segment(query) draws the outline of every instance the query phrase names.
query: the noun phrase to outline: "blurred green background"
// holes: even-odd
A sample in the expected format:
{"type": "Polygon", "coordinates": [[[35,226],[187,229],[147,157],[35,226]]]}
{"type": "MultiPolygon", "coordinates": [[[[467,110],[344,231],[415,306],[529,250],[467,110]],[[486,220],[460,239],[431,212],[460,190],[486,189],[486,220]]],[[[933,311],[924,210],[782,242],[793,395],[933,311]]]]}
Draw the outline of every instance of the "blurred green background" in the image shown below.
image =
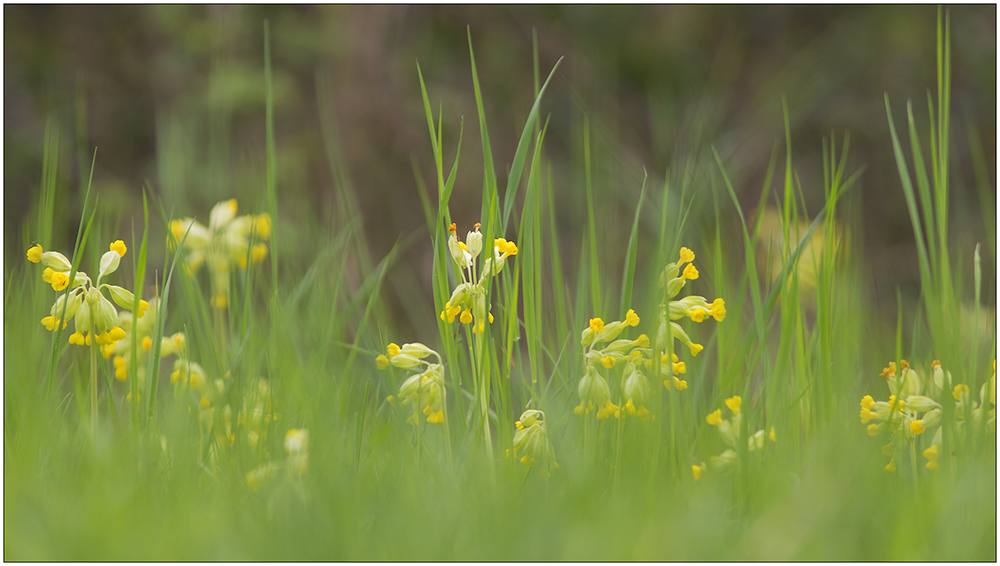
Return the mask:
{"type": "MultiPolygon", "coordinates": [[[[662,186],[665,173],[692,166],[691,191],[705,188],[698,172],[713,144],[724,158],[746,211],[755,208],[772,151],[783,153],[782,95],[788,101],[794,162],[807,210],[822,206],[822,138],[850,133],[850,170],[865,167],[859,186],[863,256],[873,284],[874,301],[893,319],[897,284],[911,301],[919,293],[914,241],[892,152],[883,97],[887,92],[898,119],[905,119],[905,100],[913,98],[918,125],[927,134],[926,90],[934,87],[934,6],[741,7],[469,6],[5,6],[5,264],[24,254],[18,233],[40,183],[45,118],[52,115],[61,133],[60,191],[77,196],[94,147],[98,148],[93,180],[111,219],[126,219],[141,208],[141,187],[147,182],[176,215],[193,214],[235,194],[261,194],[258,202],[241,202],[241,211],[263,207],[264,134],[263,19],[271,20],[279,193],[287,220],[325,221],[336,216],[335,185],[354,189],[373,258],[383,257],[398,238],[423,229],[413,163],[433,188],[433,166],[414,62],[420,60],[433,103],[443,102],[447,153],[452,156],[461,116],[468,118],[452,211],[463,224],[473,224],[481,196],[481,157],[466,34],[468,25],[476,49],[495,160],[502,177],[533,99],[532,33],[537,32],[542,79],[559,57],[565,57],[541,108],[552,119],[545,147],[552,166],[562,248],[574,255],[586,226],[580,125],[585,114],[594,129],[595,191],[603,236],[624,249],[645,166],[653,187],[662,186]],[[319,124],[324,115],[335,128],[340,164],[332,168],[319,124]]],[[[969,266],[974,242],[984,242],[984,296],[994,296],[995,215],[996,6],[957,6],[950,8],[953,44],[951,239],[956,254],[969,266]]],[[[418,246],[409,258],[406,279],[430,297],[430,248],[418,246]]],[[[694,203],[690,226],[696,233],[714,229],[708,192],[694,203]]],[[[57,213],[73,224],[61,227],[64,242],[71,243],[82,198],[58,203],[57,213]]],[[[656,225],[642,226],[640,234],[655,238],[656,225]]],[[[739,237],[726,225],[723,230],[735,244],[739,237]]]]}

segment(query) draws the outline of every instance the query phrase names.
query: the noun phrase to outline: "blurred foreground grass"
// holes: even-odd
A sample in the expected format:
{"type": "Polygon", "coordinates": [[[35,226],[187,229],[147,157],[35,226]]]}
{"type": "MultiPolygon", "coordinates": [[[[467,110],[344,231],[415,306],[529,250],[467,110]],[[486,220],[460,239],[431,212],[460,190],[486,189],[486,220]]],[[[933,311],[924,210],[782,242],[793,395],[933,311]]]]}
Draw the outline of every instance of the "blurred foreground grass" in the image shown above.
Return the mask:
{"type": "MultiPolygon", "coordinates": [[[[96,211],[80,266],[92,275],[107,243],[121,238],[129,245],[114,283],[135,289],[163,305],[154,339],[184,331],[190,359],[202,364],[212,397],[172,381],[166,361],[156,382],[98,377],[97,435],[91,435],[91,376],[85,349],[58,341],[38,323],[56,296],[21,252],[5,268],[4,519],[6,560],[996,560],[996,430],[985,425],[990,401],[983,400],[980,429],[960,428],[949,388],[941,395],[944,452],[938,471],[925,467],[931,432],[896,442],[896,472],[886,472],[888,430],[871,438],[857,416],[861,397],[887,398],[886,380],[877,375],[887,360],[909,359],[930,390],[932,360],[938,360],[978,403],[995,357],[995,281],[968,249],[949,242],[949,207],[948,142],[927,131],[949,131],[950,37],[937,41],[942,63],[929,119],[894,106],[891,125],[904,136],[895,157],[906,175],[884,190],[907,191],[913,228],[924,237],[910,261],[920,264],[920,302],[900,293],[889,320],[878,311],[878,282],[864,262],[861,232],[862,172],[844,135],[791,143],[792,119],[785,110],[785,139],[774,146],[757,207],[739,201],[723,140],[677,153],[664,179],[640,178],[626,190],[614,191],[614,136],[585,117],[574,121],[573,172],[557,169],[543,142],[551,130],[542,89],[547,72],[536,51],[534,81],[539,113],[516,125],[493,123],[476,82],[477,113],[457,122],[446,104],[438,108],[429,68],[421,66],[434,168],[416,176],[423,208],[402,211],[427,226],[402,235],[384,257],[371,251],[358,196],[345,169],[335,121],[321,110],[317,134],[336,182],[329,214],[319,213],[289,187],[302,179],[276,141],[271,68],[266,70],[263,159],[230,178],[241,214],[271,214],[267,260],[225,272],[223,283],[210,282],[210,265],[188,277],[181,256],[167,296],[163,287],[174,255],[166,243],[175,219],[193,217],[208,225],[208,209],[187,204],[175,173],[193,168],[182,131],[165,124],[158,183],[150,183],[148,219],[116,208],[106,190],[78,203],[47,172],[19,243],[72,252],[71,210],[96,211]],[[687,390],[666,389],[650,375],[650,423],[625,416],[620,363],[604,372],[623,419],[574,415],[585,350],[577,338],[590,319],[623,320],[630,308],[642,319],[627,337],[657,336],[658,278],[682,246],[694,250],[699,277],[686,282],[686,293],[726,299],[725,320],[681,325],[705,350],[697,357],[680,348],[687,390]],[[489,255],[491,235],[515,242],[518,250],[490,285],[491,323],[478,365],[472,365],[469,326],[438,319],[458,274],[446,244],[451,221],[462,234],[481,221],[489,255]],[[406,423],[407,410],[391,405],[406,372],[375,369],[375,359],[391,343],[423,342],[446,358],[447,425],[406,423]],[[518,417],[525,408],[545,410],[548,435],[559,467],[550,474],[506,458],[518,417]],[[728,447],[705,416],[740,395],[743,419],[734,467],[691,471],[728,447]],[[287,430],[308,429],[308,467],[301,475],[286,467],[258,487],[247,474],[286,461],[287,430]],[[821,145],[821,175],[800,180],[794,158],[800,143],[821,145]],[[483,422],[471,405],[483,370],[492,377],[487,414],[492,451],[484,451],[483,422]],[[555,186],[560,175],[579,176],[575,210],[556,207],[555,186]],[[480,173],[477,149],[482,150],[482,183],[462,184],[450,172],[460,146],[462,170],[480,173]],[[774,428],[777,438],[758,451],[743,450],[749,432],[774,428]],[[509,127],[521,135],[518,147],[489,147],[492,133],[509,127]],[[265,379],[270,401],[253,427],[238,416],[255,408],[265,379]],[[451,211],[451,194],[483,204],[474,218],[451,211]],[[621,200],[635,212],[627,224],[603,214],[621,200]],[[399,297],[403,314],[385,306],[389,296],[399,297]],[[413,254],[427,259],[419,271],[406,261],[413,254]],[[806,204],[805,194],[823,195],[818,208],[806,204]],[[221,288],[228,308],[213,307],[221,288]]],[[[51,125],[45,156],[54,171],[65,157],[51,125]]],[[[987,175],[979,190],[983,210],[996,199],[987,175]]],[[[994,230],[980,252],[991,259],[994,230]]],[[[489,69],[481,62],[472,73],[480,81],[489,69]]],[[[89,152],[79,167],[86,188],[89,152]]]]}

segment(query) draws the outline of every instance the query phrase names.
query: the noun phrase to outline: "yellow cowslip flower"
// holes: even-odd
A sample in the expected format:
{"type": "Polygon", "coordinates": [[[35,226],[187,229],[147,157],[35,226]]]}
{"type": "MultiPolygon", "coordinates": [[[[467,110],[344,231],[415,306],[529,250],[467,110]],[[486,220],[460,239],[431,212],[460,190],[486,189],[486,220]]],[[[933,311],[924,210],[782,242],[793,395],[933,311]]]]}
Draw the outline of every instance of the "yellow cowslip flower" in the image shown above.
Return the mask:
{"type": "Polygon", "coordinates": [[[887,367],[884,368],[880,374],[880,378],[881,377],[889,378],[890,376],[895,377],[896,367],[896,362],[890,361],[887,367]]]}
{"type": "Polygon", "coordinates": [[[724,320],[726,315],[725,303],[722,298],[716,298],[710,306],[710,314],[714,317],[718,323],[724,320]]]}
{"type": "Polygon", "coordinates": [[[599,375],[593,365],[588,365],[585,375],[581,379],[578,386],[578,394],[581,400],[580,405],[573,409],[576,415],[585,415],[597,408],[596,416],[599,420],[613,415],[618,416],[620,408],[611,402],[609,387],[603,377],[599,375]]]}
{"type": "Polygon", "coordinates": [[[934,444],[923,451],[923,455],[928,461],[925,465],[926,468],[933,471],[939,469],[939,444],[934,444]]]}
{"type": "Polygon", "coordinates": [[[228,274],[232,266],[246,268],[248,256],[253,263],[261,262],[267,255],[266,243],[255,243],[253,239],[268,239],[271,231],[271,218],[265,214],[257,216],[250,215],[236,216],[237,204],[235,198],[216,204],[211,210],[207,227],[190,217],[170,221],[168,243],[171,248],[176,247],[183,239],[184,261],[184,273],[194,276],[202,265],[207,265],[210,274],[212,306],[221,310],[228,307],[229,286],[230,278],[228,274]]]}
{"type": "Polygon", "coordinates": [[[911,432],[915,435],[919,435],[926,431],[926,427],[925,427],[922,419],[918,419],[910,422],[910,428],[911,432]]]}
{"type": "Polygon", "coordinates": [[[956,401],[961,401],[962,395],[969,393],[969,387],[964,384],[960,384],[955,386],[953,392],[953,396],[956,401]]]}
{"type": "Polygon", "coordinates": [[[287,464],[289,470],[293,471],[298,475],[303,475],[308,469],[309,432],[305,429],[289,429],[286,433],[284,443],[284,447],[288,455],[287,464]]]}
{"type": "Polygon", "coordinates": [[[449,227],[448,249],[457,267],[455,276],[460,280],[439,316],[450,325],[460,313],[460,322],[464,324],[474,323],[471,330],[476,335],[484,332],[487,319],[491,324],[495,317],[490,313],[491,305],[486,302],[488,280],[501,272],[508,257],[517,255],[517,246],[501,237],[494,240],[494,253],[483,261],[481,274],[477,275],[476,261],[483,249],[482,234],[479,230],[481,224],[475,223],[474,231],[468,232],[465,243],[457,239],[457,225],[453,223],[449,227]]]}
{"type": "Polygon", "coordinates": [[[732,411],[734,415],[740,415],[741,400],[741,396],[735,396],[725,400],[726,406],[732,411]]]}
{"type": "Polygon", "coordinates": [[[627,414],[636,416],[643,422],[647,422],[650,417],[650,413],[646,405],[651,395],[650,388],[648,381],[632,362],[628,362],[625,368],[624,373],[623,391],[627,400],[624,407],[627,414]]]}
{"type": "Polygon", "coordinates": [[[117,240],[109,246],[109,250],[117,252],[119,255],[119,257],[123,257],[127,253],[127,248],[122,240],[117,240]]]}
{"type": "Polygon", "coordinates": [[[860,405],[862,409],[869,409],[869,410],[873,408],[875,404],[874,399],[869,395],[865,395],[862,399],[860,405]]]}
{"type": "Polygon", "coordinates": [[[695,257],[694,252],[689,249],[685,247],[681,247],[679,255],[679,264],[688,263],[694,261],[695,257]]]}
{"type": "Polygon", "coordinates": [[[776,438],[775,429],[772,425],[768,436],[769,438],[772,442],[776,442],[776,438]]]}
{"type": "Polygon", "coordinates": [[[873,423],[868,425],[867,432],[869,436],[877,436],[880,432],[880,425],[873,423]]]}
{"type": "Polygon", "coordinates": [[[885,467],[885,471],[892,473],[896,473],[896,468],[895,461],[893,458],[885,467]]]}
{"type": "Polygon", "coordinates": [[[615,358],[611,356],[606,356],[601,358],[601,363],[606,369],[610,369],[614,367],[615,363],[615,358]]]}
{"type": "Polygon", "coordinates": [[[703,346],[692,341],[682,327],[675,322],[671,322],[670,326],[673,337],[688,347],[693,357],[698,355],[697,354],[703,350],[703,346]]]}
{"type": "Polygon", "coordinates": [[[699,272],[693,264],[688,264],[685,268],[682,273],[682,278],[689,280],[696,280],[699,276],[699,272]]]}
{"type": "Polygon", "coordinates": [[[635,327],[639,325],[640,319],[633,309],[629,309],[626,315],[625,321],[622,323],[626,326],[630,326],[635,327]]]}
{"type": "Polygon", "coordinates": [[[592,332],[596,334],[600,333],[604,328],[604,324],[601,318],[594,318],[589,320],[589,327],[592,332]]]}
{"type": "Polygon", "coordinates": [[[403,369],[412,369],[422,364],[428,365],[430,364],[423,359],[433,355],[438,358],[440,364],[440,358],[435,351],[420,343],[411,343],[405,344],[401,347],[391,342],[387,347],[387,357],[380,361],[381,355],[376,359],[376,363],[379,369],[384,369],[390,365],[403,369]]]}
{"type": "Polygon", "coordinates": [[[693,478],[696,481],[700,480],[705,470],[705,466],[703,465],[693,465],[691,466],[693,478]]]}
{"type": "Polygon", "coordinates": [[[706,417],[706,422],[710,425],[714,426],[718,426],[722,421],[721,412],[720,408],[715,410],[706,417]]]}
{"type": "Polygon", "coordinates": [[[388,358],[384,355],[380,355],[376,357],[376,365],[379,370],[384,370],[389,366],[389,362],[388,358]]]}
{"type": "Polygon", "coordinates": [[[540,463],[542,469],[547,473],[550,468],[558,467],[554,457],[554,452],[547,437],[544,412],[536,410],[526,410],[516,422],[517,430],[513,438],[513,454],[516,459],[518,452],[524,452],[519,460],[523,466],[529,467],[540,463]]]}
{"type": "Polygon", "coordinates": [[[446,392],[444,384],[444,372],[443,367],[440,363],[432,364],[428,363],[424,371],[410,376],[400,387],[397,397],[399,404],[403,406],[413,403],[415,412],[406,420],[409,424],[417,425],[418,412],[422,412],[426,417],[427,423],[438,424],[444,421],[443,411],[446,392]]]}
{"type": "Polygon", "coordinates": [[[36,244],[28,249],[27,254],[27,259],[33,263],[38,263],[41,261],[44,250],[40,244],[36,244]]]}

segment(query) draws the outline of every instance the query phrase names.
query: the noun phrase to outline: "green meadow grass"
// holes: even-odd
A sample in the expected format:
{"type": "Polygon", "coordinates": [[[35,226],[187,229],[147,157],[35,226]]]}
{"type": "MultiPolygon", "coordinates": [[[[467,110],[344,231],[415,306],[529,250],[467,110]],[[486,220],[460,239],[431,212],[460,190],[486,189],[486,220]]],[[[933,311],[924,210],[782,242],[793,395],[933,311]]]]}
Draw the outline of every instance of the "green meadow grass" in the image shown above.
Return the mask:
{"type": "MultiPolygon", "coordinates": [[[[727,158],[711,146],[677,160],[663,177],[649,173],[635,189],[633,222],[609,238],[600,203],[617,197],[599,183],[598,129],[585,118],[579,125],[586,235],[579,243],[562,241],[553,197],[555,172],[545,150],[545,92],[560,63],[547,72],[535,56],[535,99],[512,156],[491,149],[484,106],[471,33],[468,46],[478,115],[449,131],[426,68],[417,67],[434,165],[432,184],[416,174],[427,230],[403,236],[385,257],[372,257],[360,223],[360,210],[344,166],[333,118],[320,107],[320,128],[336,188],[336,215],[321,221],[284,196],[271,96],[270,32],[265,25],[266,158],[256,184],[236,192],[241,214],[270,213],[269,261],[230,271],[231,300],[226,310],[212,309],[207,274],[186,275],[182,256],[165,245],[171,219],[194,216],[207,224],[208,208],[195,209],[170,180],[161,194],[147,186],[142,216],[111,218],[98,194],[87,190],[79,233],[55,237],[62,195],[54,180],[60,156],[58,126],[49,123],[37,213],[23,227],[23,250],[35,243],[70,254],[75,266],[91,274],[109,242],[122,238],[129,249],[111,282],[160,299],[152,343],[179,330],[186,334],[190,358],[226,384],[209,425],[202,424],[197,398],[172,388],[169,363],[149,363],[141,391],[134,366],[123,384],[101,356],[92,376],[88,349],[66,344],[70,330],[48,333],[38,322],[58,295],[39,280],[42,267],[22,259],[5,272],[4,514],[5,560],[973,560],[996,561],[996,428],[959,436],[954,409],[944,411],[944,454],[937,472],[924,467],[929,438],[917,437],[918,450],[898,456],[896,473],[885,472],[887,433],[871,439],[857,417],[861,396],[889,397],[879,370],[890,360],[908,359],[925,376],[936,358],[975,394],[992,374],[997,332],[981,333],[977,322],[996,302],[984,295],[978,255],[996,253],[993,239],[974,252],[949,245],[950,41],[947,22],[938,21],[938,90],[929,97],[927,122],[914,103],[901,113],[885,101],[901,182],[906,199],[918,247],[921,302],[899,307],[895,326],[876,316],[861,252],[859,223],[863,170],[851,167],[849,135],[795,142],[823,144],[822,210],[806,210],[785,109],[785,138],[773,153],[757,210],[775,209],[776,231],[767,233],[738,199],[727,158]],[[577,385],[585,370],[579,336],[592,317],[621,321],[634,308],[642,322],[622,336],[656,335],[659,275],[683,245],[695,251],[699,276],[680,293],[726,299],[725,321],[679,322],[704,351],[685,360],[687,391],[666,390],[650,371],[652,421],[576,416],[577,385]],[[469,326],[440,320],[457,277],[446,242],[452,221],[461,235],[481,221],[485,243],[504,236],[519,248],[488,289],[496,321],[487,327],[482,354],[471,355],[469,326]],[[390,404],[407,372],[374,365],[389,343],[422,342],[440,353],[445,367],[447,425],[405,423],[410,411],[390,404]],[[743,435],[773,427],[777,439],[756,452],[739,449],[739,464],[726,472],[709,469],[696,482],[691,469],[727,448],[705,417],[732,396],[742,397],[743,435]],[[543,410],[558,466],[551,475],[508,458],[518,417],[527,408],[543,410]],[[238,424],[231,447],[219,436],[225,404],[236,413],[254,403],[259,379],[267,379],[274,401],[254,446],[238,424]],[[284,463],[286,430],[309,430],[309,466],[303,475],[282,472],[254,491],[246,475],[266,463],[284,463]],[[483,186],[455,186],[458,165],[480,162],[462,153],[462,139],[478,135],[482,142],[483,186]],[[428,249],[431,297],[416,293],[400,257],[428,249]],[[448,200],[458,191],[483,195],[477,218],[452,217],[448,200]],[[393,318],[381,298],[400,292],[411,324],[393,318]],[[486,422],[473,402],[476,382],[490,390],[486,422]]],[[[166,144],[159,165],[161,181],[187,166],[185,154],[166,144]]],[[[613,401],[623,407],[620,365],[607,372],[613,401]]],[[[318,101],[330,91],[318,76],[318,101]]],[[[992,188],[980,186],[985,211],[992,188]]]]}

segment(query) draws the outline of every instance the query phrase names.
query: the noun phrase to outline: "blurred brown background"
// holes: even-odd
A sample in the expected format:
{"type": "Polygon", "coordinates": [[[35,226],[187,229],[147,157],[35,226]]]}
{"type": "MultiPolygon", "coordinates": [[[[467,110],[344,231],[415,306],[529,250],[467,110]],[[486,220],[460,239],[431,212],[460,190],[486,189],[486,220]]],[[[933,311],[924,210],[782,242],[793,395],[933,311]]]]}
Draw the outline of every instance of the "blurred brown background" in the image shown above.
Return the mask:
{"type": "MultiPolygon", "coordinates": [[[[583,115],[589,116],[595,163],[594,184],[608,245],[624,249],[645,166],[651,189],[661,190],[668,167],[675,182],[685,162],[696,170],[690,189],[697,192],[691,222],[692,234],[709,233],[714,218],[707,180],[713,144],[726,161],[746,212],[756,205],[772,150],[784,166],[783,95],[790,111],[793,158],[810,212],[823,206],[822,139],[851,134],[849,172],[865,167],[859,187],[863,255],[879,297],[895,308],[894,286],[917,293],[916,251],[889,135],[883,96],[887,92],[906,151],[905,102],[911,97],[923,140],[927,141],[927,89],[935,89],[935,6],[338,6],[6,6],[5,15],[4,105],[6,273],[22,254],[22,220],[38,197],[46,116],[52,116],[61,136],[60,190],[77,197],[59,203],[56,213],[69,222],[55,234],[70,247],[79,217],[80,178],[97,146],[95,177],[106,217],[127,227],[129,214],[141,213],[141,187],[147,182],[175,215],[205,214],[213,203],[236,194],[243,212],[265,210],[263,20],[271,23],[279,192],[283,219],[322,223],[336,215],[335,185],[349,183],[357,197],[374,259],[383,258],[396,240],[425,226],[414,178],[413,158],[434,196],[433,162],[414,61],[419,60],[433,106],[443,103],[446,167],[453,159],[461,115],[467,119],[452,213],[466,225],[477,220],[482,183],[482,158],[466,32],[471,29],[500,187],[533,99],[532,30],[537,32],[542,79],[559,57],[565,57],[543,101],[542,112],[551,117],[545,148],[552,163],[560,237],[569,256],[576,255],[586,223],[581,144],[583,115]],[[323,114],[335,120],[343,176],[331,166],[320,125],[323,114]]],[[[953,253],[970,266],[974,242],[982,242],[989,303],[995,305],[996,6],[951,6],[953,77],[951,220],[953,253]],[[981,143],[989,202],[982,206],[970,149],[970,131],[981,143]]],[[[427,246],[420,246],[409,261],[419,284],[429,291],[427,246]]],[[[723,217],[735,219],[732,207],[723,199],[723,217]]],[[[657,234],[652,222],[643,233],[657,234]]]]}

